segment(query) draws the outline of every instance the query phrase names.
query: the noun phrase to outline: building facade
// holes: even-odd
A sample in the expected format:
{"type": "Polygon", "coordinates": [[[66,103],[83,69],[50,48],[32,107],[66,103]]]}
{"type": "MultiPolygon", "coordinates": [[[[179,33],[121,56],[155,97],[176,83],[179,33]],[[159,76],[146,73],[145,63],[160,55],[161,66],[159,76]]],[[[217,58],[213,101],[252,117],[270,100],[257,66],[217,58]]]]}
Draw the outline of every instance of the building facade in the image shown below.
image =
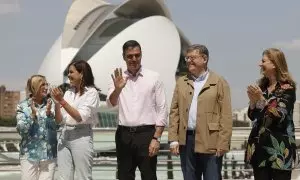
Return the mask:
{"type": "Polygon", "coordinates": [[[20,92],[18,91],[7,91],[5,86],[1,85],[3,86],[0,86],[0,118],[11,118],[15,116],[16,111],[16,107],[20,100],[20,92]]]}
{"type": "Polygon", "coordinates": [[[295,127],[300,127],[300,101],[297,100],[294,105],[293,118],[294,123],[295,127]]]}

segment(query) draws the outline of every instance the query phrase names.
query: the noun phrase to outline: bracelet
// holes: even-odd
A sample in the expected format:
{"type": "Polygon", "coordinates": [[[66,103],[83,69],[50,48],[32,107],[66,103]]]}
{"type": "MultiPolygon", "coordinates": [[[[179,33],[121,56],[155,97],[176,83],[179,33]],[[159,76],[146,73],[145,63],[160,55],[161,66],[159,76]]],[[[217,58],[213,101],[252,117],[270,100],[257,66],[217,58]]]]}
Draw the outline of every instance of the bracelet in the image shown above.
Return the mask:
{"type": "Polygon", "coordinates": [[[59,103],[62,107],[66,105],[67,103],[64,99],[60,101],[59,102],[59,103]]]}

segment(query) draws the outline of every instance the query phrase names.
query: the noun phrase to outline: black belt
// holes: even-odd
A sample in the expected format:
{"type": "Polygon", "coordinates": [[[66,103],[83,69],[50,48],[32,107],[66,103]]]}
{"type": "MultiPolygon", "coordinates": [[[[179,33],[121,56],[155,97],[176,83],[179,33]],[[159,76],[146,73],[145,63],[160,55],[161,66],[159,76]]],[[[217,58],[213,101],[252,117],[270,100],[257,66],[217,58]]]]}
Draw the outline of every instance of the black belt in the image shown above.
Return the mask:
{"type": "Polygon", "coordinates": [[[118,125],[118,129],[124,130],[129,132],[133,133],[137,132],[150,131],[154,129],[155,129],[155,125],[151,125],[135,126],[126,126],[118,125]]]}
{"type": "Polygon", "coordinates": [[[196,131],[194,130],[187,130],[187,135],[195,135],[196,133],[196,131]]]}

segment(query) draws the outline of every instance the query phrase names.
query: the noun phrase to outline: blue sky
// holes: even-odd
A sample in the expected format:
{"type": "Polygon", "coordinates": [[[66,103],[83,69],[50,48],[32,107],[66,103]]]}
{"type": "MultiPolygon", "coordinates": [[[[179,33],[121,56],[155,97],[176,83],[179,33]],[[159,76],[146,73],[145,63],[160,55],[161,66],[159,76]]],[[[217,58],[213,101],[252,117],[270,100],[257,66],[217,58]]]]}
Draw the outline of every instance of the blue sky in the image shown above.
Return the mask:
{"type": "MultiPolygon", "coordinates": [[[[270,47],[277,47],[282,49],[286,55],[289,67],[292,74],[296,81],[300,83],[300,25],[299,21],[300,17],[300,1],[292,1],[289,3],[277,0],[270,0],[260,1],[256,0],[250,1],[231,0],[227,1],[207,1],[191,0],[187,1],[179,0],[165,0],[174,21],[178,28],[182,30],[187,38],[193,43],[205,44],[209,48],[211,57],[209,64],[210,68],[225,77],[231,86],[233,107],[240,108],[247,105],[247,97],[245,91],[247,85],[255,82],[259,77],[259,70],[258,65],[263,50],[270,47]]],[[[0,69],[0,84],[5,84],[8,89],[16,90],[20,90],[24,89],[26,79],[32,74],[37,72],[41,62],[52,45],[62,31],[65,17],[72,0],[41,0],[37,1],[27,0],[0,0],[0,20],[1,24],[0,33],[1,64],[0,69]]],[[[113,4],[121,2],[120,0],[107,0],[113,4]]]]}

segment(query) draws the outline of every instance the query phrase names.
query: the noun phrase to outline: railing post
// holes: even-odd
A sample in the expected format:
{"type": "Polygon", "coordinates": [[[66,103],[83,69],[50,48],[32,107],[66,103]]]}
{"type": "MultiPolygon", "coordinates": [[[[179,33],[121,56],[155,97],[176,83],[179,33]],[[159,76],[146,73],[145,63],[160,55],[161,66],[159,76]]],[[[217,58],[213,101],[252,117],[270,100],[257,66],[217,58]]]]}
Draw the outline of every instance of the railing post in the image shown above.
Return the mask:
{"type": "Polygon", "coordinates": [[[116,179],[119,179],[118,172],[118,167],[116,167],[116,173],[115,171],[116,174],[115,175],[116,179]]]}
{"type": "Polygon", "coordinates": [[[167,158],[168,159],[167,164],[167,175],[168,179],[174,179],[173,172],[173,164],[172,157],[171,153],[168,153],[167,158]],[[172,168],[172,172],[171,170],[172,168]]]}
{"type": "Polygon", "coordinates": [[[224,179],[228,179],[229,178],[228,175],[228,170],[227,172],[228,168],[228,161],[227,154],[225,154],[224,157],[225,162],[224,163],[224,176],[223,174],[224,179]]]}
{"type": "Polygon", "coordinates": [[[235,179],[236,179],[237,175],[236,170],[237,160],[236,162],[235,157],[236,156],[232,155],[231,163],[232,169],[232,177],[230,178],[235,179]]]}

